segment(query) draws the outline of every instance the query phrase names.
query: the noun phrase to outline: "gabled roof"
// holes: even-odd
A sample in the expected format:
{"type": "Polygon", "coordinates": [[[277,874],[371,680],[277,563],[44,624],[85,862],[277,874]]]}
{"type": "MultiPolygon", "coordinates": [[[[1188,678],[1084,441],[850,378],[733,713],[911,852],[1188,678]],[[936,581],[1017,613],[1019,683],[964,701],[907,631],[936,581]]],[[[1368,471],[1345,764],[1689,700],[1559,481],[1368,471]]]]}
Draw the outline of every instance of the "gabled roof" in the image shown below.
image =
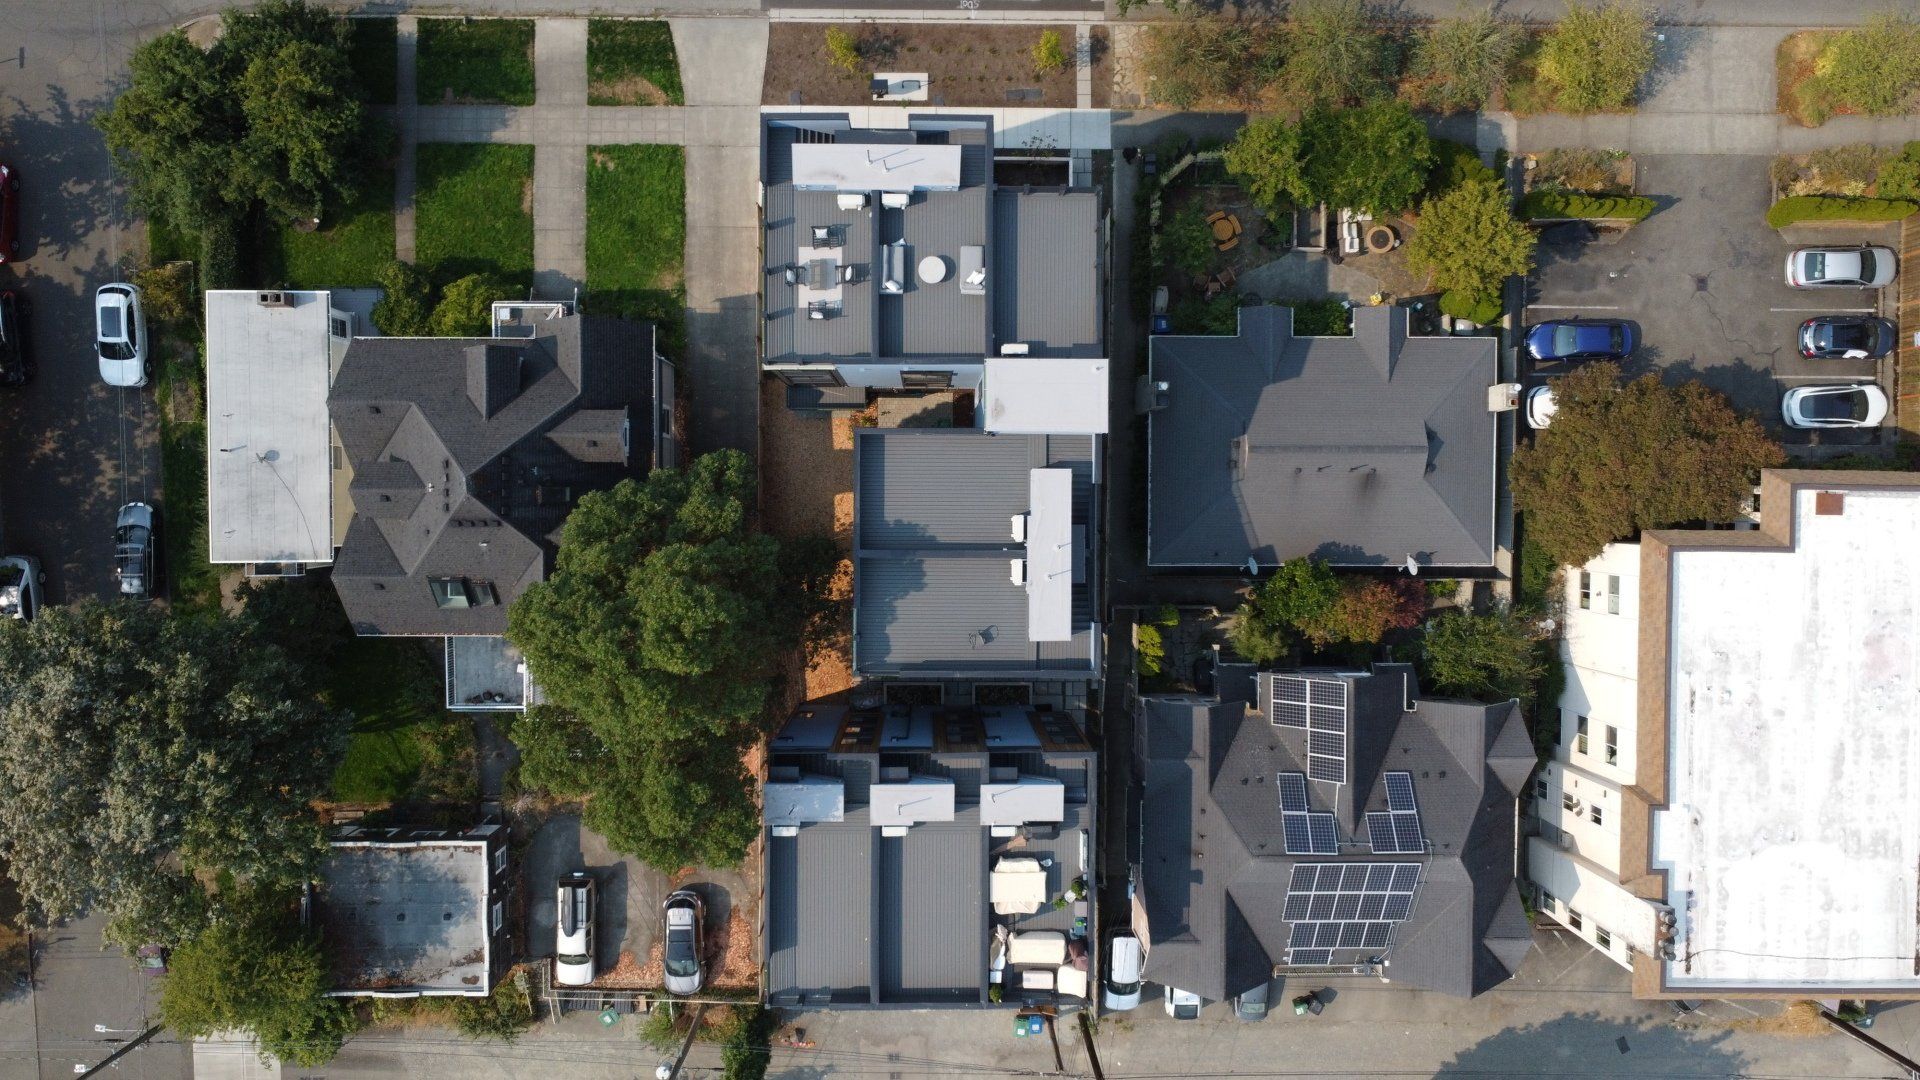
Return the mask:
{"type": "Polygon", "coordinates": [[[1149,415],[1149,560],[1156,566],[1272,565],[1306,554],[1339,565],[1398,565],[1411,556],[1424,565],[1474,566],[1492,563],[1496,421],[1485,400],[1496,375],[1494,338],[1410,336],[1403,308],[1360,308],[1353,311],[1353,334],[1345,337],[1294,337],[1290,308],[1243,308],[1235,336],[1156,336],[1150,339],[1151,378],[1167,384],[1166,404],[1149,415]]]}
{"type": "Polygon", "coordinates": [[[1143,698],[1143,831],[1139,883],[1149,929],[1147,978],[1219,1000],[1256,986],[1275,966],[1286,967],[1293,924],[1283,916],[1294,869],[1300,865],[1414,863],[1421,868],[1410,914],[1392,932],[1381,973],[1395,981],[1465,997],[1481,992],[1512,974],[1530,939],[1514,882],[1514,803],[1525,777],[1511,787],[1488,762],[1489,750],[1505,754],[1511,731],[1525,732],[1517,705],[1422,700],[1409,710],[1410,668],[1382,664],[1369,674],[1341,673],[1352,695],[1347,783],[1308,782],[1311,810],[1334,813],[1339,844],[1332,854],[1289,854],[1278,791],[1280,773],[1306,773],[1305,733],[1275,726],[1245,703],[1188,696],[1143,698]],[[1376,853],[1370,846],[1364,815],[1388,809],[1384,778],[1388,772],[1411,774],[1425,843],[1423,854],[1376,853]]]}
{"type": "Polygon", "coordinates": [[[333,581],[358,634],[493,635],[504,633],[506,605],[544,575],[564,519],[579,496],[646,472],[647,460],[628,461],[620,431],[630,423],[637,429],[632,442],[646,446],[654,409],[653,328],[616,319],[575,316],[546,322],[531,339],[357,338],[348,346],[328,397],[329,414],[353,478],[345,487],[355,509],[334,564],[333,581]]]}

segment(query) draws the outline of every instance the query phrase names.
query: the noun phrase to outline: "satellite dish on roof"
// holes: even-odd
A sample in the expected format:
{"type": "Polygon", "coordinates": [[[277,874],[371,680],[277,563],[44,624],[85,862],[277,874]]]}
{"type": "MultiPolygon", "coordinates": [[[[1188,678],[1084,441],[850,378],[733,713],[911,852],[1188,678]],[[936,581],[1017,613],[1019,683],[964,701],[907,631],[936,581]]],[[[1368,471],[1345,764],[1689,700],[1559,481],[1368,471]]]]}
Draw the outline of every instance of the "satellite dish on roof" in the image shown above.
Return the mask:
{"type": "Polygon", "coordinates": [[[1419,571],[1419,564],[1414,555],[1408,554],[1404,567],[1405,571],[1412,576],[1417,576],[1419,571]]]}
{"type": "Polygon", "coordinates": [[[1249,577],[1257,577],[1259,570],[1258,564],[1253,556],[1250,554],[1245,565],[1246,572],[1249,577]]]}

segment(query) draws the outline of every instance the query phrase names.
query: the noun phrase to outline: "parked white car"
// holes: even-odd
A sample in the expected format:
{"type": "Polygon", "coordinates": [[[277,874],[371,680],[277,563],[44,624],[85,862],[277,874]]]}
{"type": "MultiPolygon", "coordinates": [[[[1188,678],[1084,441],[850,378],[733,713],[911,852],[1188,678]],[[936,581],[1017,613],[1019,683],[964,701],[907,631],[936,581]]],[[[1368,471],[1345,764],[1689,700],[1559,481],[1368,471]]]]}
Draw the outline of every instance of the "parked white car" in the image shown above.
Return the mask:
{"type": "Polygon", "coordinates": [[[590,984],[596,976],[594,933],[597,892],[595,879],[584,871],[575,871],[558,878],[555,923],[556,929],[555,982],[561,985],[578,986],[590,984]]]}
{"type": "Polygon", "coordinates": [[[1785,269],[1785,284],[1797,288],[1880,288],[1892,283],[1896,273],[1896,254],[1884,246],[1863,245],[1855,247],[1812,247],[1796,249],[1788,256],[1785,269]]]}
{"type": "Polygon", "coordinates": [[[1125,1011],[1138,1007],[1142,1000],[1142,975],[1143,951],[1141,941],[1131,931],[1119,931],[1111,940],[1102,1004],[1105,1009],[1113,1011],[1125,1011]]]}
{"type": "Polygon", "coordinates": [[[1785,393],[1782,404],[1783,418],[1787,426],[1799,429],[1876,427],[1884,421],[1890,409],[1886,393],[1875,383],[1794,387],[1785,393]]]}
{"type": "Polygon", "coordinates": [[[1192,1020],[1198,1018],[1203,1000],[1196,994],[1169,986],[1164,989],[1164,1003],[1167,1014],[1175,1020],[1192,1020]]]}
{"type": "Polygon", "coordinates": [[[101,378],[109,385],[119,387],[141,387],[147,383],[148,339],[139,288],[126,282],[103,285],[96,291],[96,342],[101,378]]]}
{"type": "Polygon", "coordinates": [[[1527,392],[1524,403],[1524,414],[1529,427],[1536,429],[1543,429],[1548,427],[1558,409],[1551,388],[1547,386],[1537,386],[1527,392]]]}

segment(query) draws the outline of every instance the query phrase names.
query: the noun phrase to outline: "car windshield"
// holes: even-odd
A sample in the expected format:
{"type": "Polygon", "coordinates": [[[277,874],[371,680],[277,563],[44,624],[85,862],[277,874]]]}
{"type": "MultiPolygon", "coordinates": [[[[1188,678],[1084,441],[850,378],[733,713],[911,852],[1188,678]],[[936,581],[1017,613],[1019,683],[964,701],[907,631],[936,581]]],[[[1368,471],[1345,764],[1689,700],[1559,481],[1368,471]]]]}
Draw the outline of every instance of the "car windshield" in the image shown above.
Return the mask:
{"type": "Polygon", "coordinates": [[[1130,996],[1140,993],[1142,983],[1138,981],[1122,983],[1109,980],[1109,991],[1117,996],[1130,996]]]}
{"type": "Polygon", "coordinates": [[[699,966],[694,951],[694,935],[690,929],[675,929],[669,931],[664,960],[664,966],[667,974],[678,977],[690,977],[698,974],[699,966]]]}
{"type": "Polygon", "coordinates": [[[1857,390],[1849,390],[1842,393],[1831,393],[1811,395],[1802,400],[1802,410],[1809,418],[1823,420],[1864,420],[1866,415],[1866,396],[1857,390]]]}
{"type": "Polygon", "coordinates": [[[1176,1019],[1194,1019],[1198,1017],[1200,1008],[1196,1005],[1176,1005],[1174,1014],[1176,1019]]]}
{"type": "Polygon", "coordinates": [[[1875,261],[1871,250],[1863,250],[1859,252],[1860,272],[1860,278],[1863,282],[1872,280],[1875,274],[1875,261]]]}
{"type": "Polygon", "coordinates": [[[135,350],[131,344],[124,342],[114,342],[102,341],[99,345],[99,354],[103,359],[119,361],[131,360],[135,358],[135,350]]]}
{"type": "Polygon", "coordinates": [[[1569,325],[1561,325],[1555,328],[1553,340],[1553,351],[1555,355],[1565,355],[1577,351],[1579,334],[1576,327],[1569,325]]]}
{"type": "Polygon", "coordinates": [[[591,963],[591,958],[583,954],[558,954],[555,960],[560,964],[570,966],[581,966],[591,963]]]}

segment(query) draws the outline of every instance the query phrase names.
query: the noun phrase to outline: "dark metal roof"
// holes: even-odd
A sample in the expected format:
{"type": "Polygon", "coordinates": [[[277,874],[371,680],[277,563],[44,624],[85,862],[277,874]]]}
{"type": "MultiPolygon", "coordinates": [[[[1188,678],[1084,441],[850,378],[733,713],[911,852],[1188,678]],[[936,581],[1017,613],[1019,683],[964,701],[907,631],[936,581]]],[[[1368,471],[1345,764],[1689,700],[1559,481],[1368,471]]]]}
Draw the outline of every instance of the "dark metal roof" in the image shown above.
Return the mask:
{"type": "Polygon", "coordinates": [[[648,446],[655,408],[653,329],[650,325],[579,315],[547,323],[530,339],[358,338],[349,345],[328,397],[330,417],[354,477],[347,489],[356,509],[335,560],[332,579],[358,634],[497,635],[505,631],[507,605],[544,573],[566,516],[579,496],[647,472],[646,457],[627,463],[618,449],[618,427],[631,421],[635,445],[648,446]],[[444,606],[429,583],[434,579],[464,580],[468,606],[444,606]]]}
{"type": "Polygon", "coordinates": [[[1091,436],[991,435],[976,430],[870,429],[858,431],[855,449],[855,622],[853,648],[855,670],[863,674],[1012,674],[1024,672],[1084,677],[1096,670],[1092,570],[1072,589],[1074,635],[1067,641],[1030,641],[1027,591],[1010,579],[1010,560],[1024,553],[1011,536],[1011,518],[1029,510],[1029,469],[1061,466],[1074,470],[1073,523],[1086,531],[1088,559],[1098,550],[1097,517],[1093,510],[1094,440],[1091,436]]]}
{"type": "Polygon", "coordinates": [[[1385,810],[1384,772],[1411,772],[1428,849],[1410,917],[1396,926],[1383,973],[1394,981],[1461,996],[1477,994],[1513,973],[1531,932],[1511,924],[1516,909],[1514,804],[1525,776],[1511,787],[1488,761],[1489,750],[1504,755],[1512,730],[1525,731],[1517,706],[1426,700],[1406,711],[1405,665],[1376,665],[1371,675],[1343,675],[1351,689],[1349,778],[1346,784],[1309,783],[1312,809],[1335,812],[1341,841],[1337,855],[1288,855],[1276,786],[1279,772],[1305,772],[1304,742],[1239,701],[1224,702],[1191,696],[1144,698],[1141,739],[1144,793],[1140,886],[1150,929],[1147,978],[1220,1000],[1243,992],[1287,960],[1289,923],[1281,917],[1295,863],[1409,861],[1414,856],[1374,854],[1360,825],[1369,810],[1385,810]]]}
{"type": "Polygon", "coordinates": [[[994,337],[996,345],[1016,342],[1028,344],[1031,356],[1104,357],[1100,284],[1102,277],[1099,197],[1095,192],[1058,189],[1029,191],[1001,187],[994,195],[993,218],[994,337]]]}
{"type": "Polygon", "coordinates": [[[1168,383],[1167,404],[1149,415],[1149,557],[1152,565],[1238,567],[1251,557],[1266,567],[1306,554],[1339,565],[1399,565],[1410,555],[1431,566],[1478,566],[1492,563],[1496,421],[1485,400],[1496,375],[1496,341],[1489,337],[1409,336],[1404,308],[1356,308],[1351,337],[1293,337],[1290,308],[1241,308],[1239,334],[1232,336],[1154,336],[1150,342],[1151,378],[1168,383]]]}

